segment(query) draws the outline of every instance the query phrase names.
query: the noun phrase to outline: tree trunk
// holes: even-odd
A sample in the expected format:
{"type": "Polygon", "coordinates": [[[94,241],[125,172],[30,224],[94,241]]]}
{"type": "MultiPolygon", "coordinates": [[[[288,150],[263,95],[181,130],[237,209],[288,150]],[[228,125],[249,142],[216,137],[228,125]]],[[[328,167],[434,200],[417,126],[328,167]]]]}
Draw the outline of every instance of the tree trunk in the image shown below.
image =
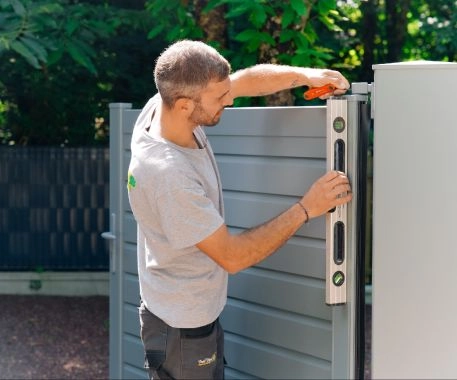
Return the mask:
{"type": "Polygon", "coordinates": [[[360,81],[373,82],[373,73],[372,66],[374,62],[375,39],[377,30],[377,13],[378,5],[376,0],[370,0],[361,3],[361,11],[363,16],[361,36],[364,53],[361,66],[361,76],[360,81]]]}
{"type": "Polygon", "coordinates": [[[208,12],[202,12],[210,0],[193,0],[194,7],[198,25],[201,27],[204,33],[204,38],[205,42],[217,42],[219,46],[223,48],[227,46],[227,23],[224,16],[226,12],[226,6],[224,5],[213,9],[208,12]]]}
{"type": "MultiPolygon", "coordinates": [[[[289,49],[289,45],[282,46],[279,43],[274,47],[264,44],[261,45],[259,49],[259,63],[270,63],[274,64],[278,63],[277,56],[281,53],[294,54],[289,49]]],[[[294,97],[291,90],[285,90],[264,97],[267,106],[290,106],[294,105],[294,97]]],[[[281,24],[280,26],[281,19],[277,17],[270,17],[265,25],[264,32],[265,32],[275,37],[281,29],[281,24]]]]}
{"type": "Polygon", "coordinates": [[[386,37],[388,48],[386,60],[388,62],[396,62],[402,60],[402,49],[406,39],[407,31],[407,13],[411,5],[411,0],[385,0],[386,10],[386,37]]]}

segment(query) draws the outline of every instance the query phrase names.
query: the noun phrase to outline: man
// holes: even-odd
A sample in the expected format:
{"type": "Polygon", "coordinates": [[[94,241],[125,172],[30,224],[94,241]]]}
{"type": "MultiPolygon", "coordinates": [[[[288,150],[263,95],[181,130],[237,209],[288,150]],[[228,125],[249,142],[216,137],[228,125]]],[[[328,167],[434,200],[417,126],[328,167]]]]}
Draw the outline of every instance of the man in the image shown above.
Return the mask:
{"type": "Polygon", "coordinates": [[[146,364],[151,378],[215,379],[223,377],[223,333],[218,318],[226,302],[228,273],[232,274],[258,263],[281,247],[303,224],[335,207],[351,200],[351,191],[347,176],[338,172],[329,172],[315,182],[309,190],[298,202],[270,221],[237,235],[231,235],[224,222],[221,186],[215,160],[202,126],[216,126],[225,107],[232,105],[234,98],[242,96],[260,96],[299,86],[317,87],[330,83],[335,87],[335,94],[343,94],[349,86],[347,80],[337,71],[273,65],[258,65],[230,74],[230,65],[216,50],[201,42],[193,41],[180,41],[167,48],[157,60],[154,75],[159,93],[149,100],[137,120],[132,137],[132,156],[129,169],[129,200],[138,225],[138,266],[141,300],[140,312],[141,334],[146,354],[146,364]]]}

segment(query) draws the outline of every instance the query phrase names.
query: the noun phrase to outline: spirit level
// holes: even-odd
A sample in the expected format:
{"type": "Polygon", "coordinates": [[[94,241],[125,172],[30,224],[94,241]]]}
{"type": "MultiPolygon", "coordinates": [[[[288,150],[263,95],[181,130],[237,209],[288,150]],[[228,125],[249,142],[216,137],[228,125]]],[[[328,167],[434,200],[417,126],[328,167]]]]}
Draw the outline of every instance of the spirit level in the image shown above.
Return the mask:
{"type": "MultiPolygon", "coordinates": [[[[326,230],[326,243],[327,247],[326,262],[326,304],[331,305],[340,305],[346,303],[346,286],[347,276],[346,272],[347,268],[346,262],[347,256],[347,205],[341,205],[331,210],[327,213],[326,230]]],[[[336,170],[347,173],[347,129],[348,123],[347,116],[347,101],[345,98],[331,97],[327,102],[327,171],[336,170]]]]}

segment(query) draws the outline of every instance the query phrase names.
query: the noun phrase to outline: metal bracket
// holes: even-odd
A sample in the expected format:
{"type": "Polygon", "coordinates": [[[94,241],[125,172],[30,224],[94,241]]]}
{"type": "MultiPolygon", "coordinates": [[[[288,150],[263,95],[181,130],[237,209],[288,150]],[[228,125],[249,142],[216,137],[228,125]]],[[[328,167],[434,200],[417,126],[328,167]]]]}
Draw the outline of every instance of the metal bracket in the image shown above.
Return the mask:
{"type": "Polygon", "coordinates": [[[374,93],[374,83],[360,82],[354,82],[356,83],[352,83],[351,88],[352,94],[357,94],[370,95],[371,111],[371,119],[374,119],[375,98],[374,93]]]}

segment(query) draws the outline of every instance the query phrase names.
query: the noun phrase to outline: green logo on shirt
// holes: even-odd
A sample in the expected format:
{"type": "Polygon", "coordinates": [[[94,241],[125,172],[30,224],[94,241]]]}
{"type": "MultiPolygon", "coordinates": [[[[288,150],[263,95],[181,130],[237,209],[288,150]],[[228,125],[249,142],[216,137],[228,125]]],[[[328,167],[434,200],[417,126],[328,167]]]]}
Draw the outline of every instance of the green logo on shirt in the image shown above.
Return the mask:
{"type": "Polygon", "coordinates": [[[128,176],[128,181],[127,185],[128,191],[129,191],[136,186],[136,181],[133,175],[129,171],[128,176]]]}

